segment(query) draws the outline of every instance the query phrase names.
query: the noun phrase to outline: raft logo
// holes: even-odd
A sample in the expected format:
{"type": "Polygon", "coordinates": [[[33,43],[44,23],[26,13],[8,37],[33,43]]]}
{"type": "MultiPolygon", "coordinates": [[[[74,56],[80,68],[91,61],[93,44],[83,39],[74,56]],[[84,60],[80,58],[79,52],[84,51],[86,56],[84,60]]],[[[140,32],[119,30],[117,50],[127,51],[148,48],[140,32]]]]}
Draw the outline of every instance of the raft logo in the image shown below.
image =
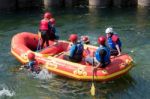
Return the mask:
{"type": "Polygon", "coordinates": [[[76,71],[75,69],[73,73],[76,75],[85,76],[87,76],[87,71],[86,73],[85,68],[80,68],[82,67],[76,69],[76,71]]]}
{"type": "Polygon", "coordinates": [[[58,67],[57,63],[55,61],[51,60],[50,59],[47,63],[46,61],[46,67],[50,67],[49,66],[55,69],[58,67]]]}

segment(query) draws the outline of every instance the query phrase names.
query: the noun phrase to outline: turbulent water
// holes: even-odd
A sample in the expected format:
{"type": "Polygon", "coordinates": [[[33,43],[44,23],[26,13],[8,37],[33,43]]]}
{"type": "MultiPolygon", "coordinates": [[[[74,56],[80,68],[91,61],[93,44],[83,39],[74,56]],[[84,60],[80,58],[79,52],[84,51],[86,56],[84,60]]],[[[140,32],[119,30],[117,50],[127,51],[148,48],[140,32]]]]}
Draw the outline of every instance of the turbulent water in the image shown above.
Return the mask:
{"type": "Polygon", "coordinates": [[[90,9],[80,6],[82,7],[78,7],[70,9],[49,9],[53,14],[56,20],[57,33],[61,39],[66,40],[71,33],[78,33],[79,36],[84,35],[88,35],[93,45],[97,45],[96,40],[99,35],[105,35],[105,30],[108,26],[112,26],[119,35],[123,43],[123,51],[129,54],[133,57],[134,61],[134,68],[126,75],[118,79],[104,83],[98,82],[95,83],[96,91],[96,96],[92,97],[90,94],[91,82],[86,82],[78,81],[62,77],[52,74],[48,74],[46,70],[44,70],[38,75],[33,74],[27,70],[18,70],[21,65],[11,54],[10,51],[11,38],[17,33],[25,31],[32,32],[36,33],[38,28],[39,20],[42,18],[43,10],[28,10],[13,12],[4,12],[0,13],[0,57],[0,99],[81,99],[118,99],[149,99],[150,95],[150,63],[149,59],[150,45],[150,12],[149,8],[145,9],[134,9],[130,8],[122,9],[117,9],[113,8],[107,9],[90,9]]]}

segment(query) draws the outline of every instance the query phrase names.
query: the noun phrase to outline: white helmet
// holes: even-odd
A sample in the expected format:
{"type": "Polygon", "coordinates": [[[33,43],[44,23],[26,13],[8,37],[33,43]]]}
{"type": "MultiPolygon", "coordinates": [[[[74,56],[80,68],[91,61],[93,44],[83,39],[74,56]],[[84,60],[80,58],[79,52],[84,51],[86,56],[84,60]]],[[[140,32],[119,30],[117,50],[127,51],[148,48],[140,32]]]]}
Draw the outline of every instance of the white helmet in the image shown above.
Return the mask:
{"type": "Polygon", "coordinates": [[[114,28],[110,27],[106,29],[105,31],[106,35],[108,33],[113,33],[113,29],[114,28]]]}

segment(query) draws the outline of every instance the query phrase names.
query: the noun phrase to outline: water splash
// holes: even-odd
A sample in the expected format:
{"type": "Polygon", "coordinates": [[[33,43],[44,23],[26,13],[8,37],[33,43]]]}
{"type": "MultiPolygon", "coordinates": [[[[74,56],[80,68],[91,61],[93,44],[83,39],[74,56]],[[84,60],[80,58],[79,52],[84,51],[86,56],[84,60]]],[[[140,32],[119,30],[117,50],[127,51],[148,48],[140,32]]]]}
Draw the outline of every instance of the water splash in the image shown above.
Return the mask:
{"type": "Polygon", "coordinates": [[[11,97],[15,95],[15,92],[13,91],[11,91],[5,88],[4,87],[1,91],[0,89],[0,97],[4,96],[8,96],[11,97]]]}
{"type": "Polygon", "coordinates": [[[42,69],[39,74],[36,74],[35,78],[37,78],[41,80],[47,80],[52,78],[52,73],[49,73],[47,69],[42,69]]]}

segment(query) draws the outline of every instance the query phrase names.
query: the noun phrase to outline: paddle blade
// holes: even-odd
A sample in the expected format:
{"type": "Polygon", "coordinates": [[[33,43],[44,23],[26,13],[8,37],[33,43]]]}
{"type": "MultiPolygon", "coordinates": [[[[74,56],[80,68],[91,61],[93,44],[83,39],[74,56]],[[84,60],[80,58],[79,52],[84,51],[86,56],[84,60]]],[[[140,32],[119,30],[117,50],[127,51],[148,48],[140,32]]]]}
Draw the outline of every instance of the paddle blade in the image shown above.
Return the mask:
{"type": "Polygon", "coordinates": [[[94,83],[92,83],[91,90],[90,91],[92,96],[95,96],[95,88],[94,83]]]}

